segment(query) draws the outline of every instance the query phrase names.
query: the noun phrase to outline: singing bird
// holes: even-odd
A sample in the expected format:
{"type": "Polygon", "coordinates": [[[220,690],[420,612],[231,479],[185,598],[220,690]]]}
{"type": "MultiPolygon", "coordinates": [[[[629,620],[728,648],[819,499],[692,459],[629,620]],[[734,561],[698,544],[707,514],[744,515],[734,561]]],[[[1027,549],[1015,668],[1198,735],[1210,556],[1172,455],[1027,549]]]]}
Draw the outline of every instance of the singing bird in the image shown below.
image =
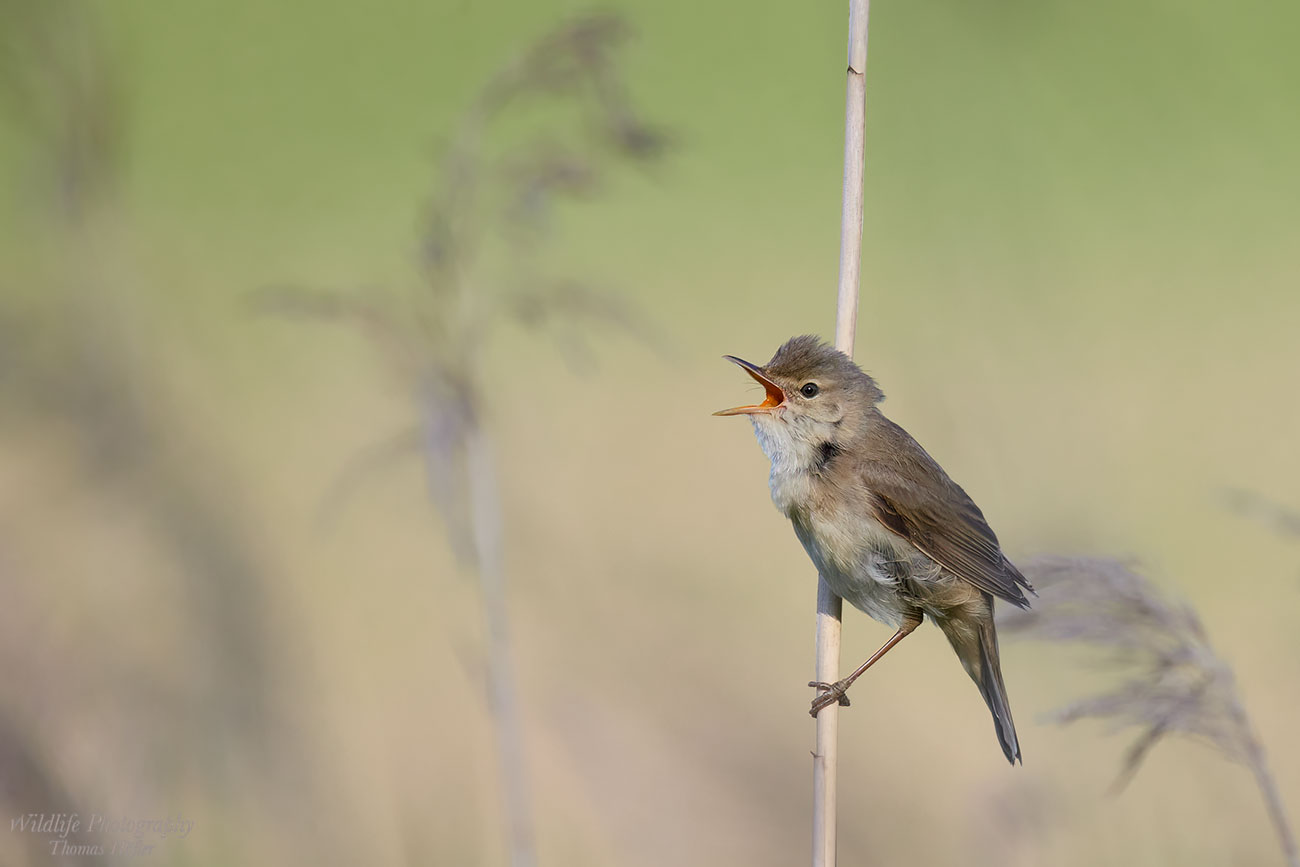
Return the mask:
{"type": "Polygon", "coordinates": [[[995,597],[1022,608],[1030,607],[1024,591],[1034,592],[1029,582],[1007,558],[979,508],[912,437],[878,410],[884,396],[874,380],[845,354],[809,335],[788,340],[764,367],[727,355],[766,390],[762,403],[719,411],[715,415],[747,415],[771,467],[769,481],[773,502],[792,522],[796,535],[832,591],[871,617],[897,629],[893,636],[851,675],[833,684],[809,683],[819,690],[810,712],[813,716],[833,702],[848,705],[846,691],[857,678],[929,616],[940,627],[988,705],[1003,752],[1013,765],[1022,757],[1001,671],[993,611],[995,597]]]}

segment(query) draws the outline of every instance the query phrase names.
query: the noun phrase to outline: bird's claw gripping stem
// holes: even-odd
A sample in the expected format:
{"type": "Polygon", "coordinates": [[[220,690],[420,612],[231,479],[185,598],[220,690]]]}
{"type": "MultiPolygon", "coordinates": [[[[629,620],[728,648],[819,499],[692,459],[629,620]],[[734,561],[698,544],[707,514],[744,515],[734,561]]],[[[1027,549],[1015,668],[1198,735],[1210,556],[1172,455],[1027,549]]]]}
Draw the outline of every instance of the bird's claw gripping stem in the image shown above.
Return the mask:
{"type": "Polygon", "coordinates": [[[813,700],[809,714],[815,718],[822,709],[834,703],[847,707],[851,703],[846,694],[849,685],[846,681],[842,680],[832,684],[814,681],[808,683],[808,686],[817,688],[820,694],[813,700]]]}

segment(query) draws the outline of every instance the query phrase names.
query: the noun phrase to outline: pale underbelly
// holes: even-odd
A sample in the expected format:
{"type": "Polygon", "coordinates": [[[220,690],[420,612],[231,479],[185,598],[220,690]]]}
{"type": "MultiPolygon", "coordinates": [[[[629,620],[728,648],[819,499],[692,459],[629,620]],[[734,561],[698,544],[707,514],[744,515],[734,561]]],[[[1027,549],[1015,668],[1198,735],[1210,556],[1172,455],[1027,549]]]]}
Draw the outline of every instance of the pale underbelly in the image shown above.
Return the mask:
{"type": "Polygon", "coordinates": [[[875,620],[897,628],[908,612],[927,609],[929,591],[939,589],[938,584],[946,583],[937,566],[925,556],[869,518],[863,518],[846,527],[842,521],[830,526],[819,524],[815,517],[793,522],[796,533],[816,567],[835,593],[875,620]]]}
{"type": "Polygon", "coordinates": [[[876,573],[882,577],[870,574],[874,570],[870,568],[849,572],[828,564],[820,564],[814,556],[814,562],[832,590],[855,607],[876,620],[896,628],[901,624],[905,612],[915,608],[897,582],[882,579],[884,573],[876,573]]]}

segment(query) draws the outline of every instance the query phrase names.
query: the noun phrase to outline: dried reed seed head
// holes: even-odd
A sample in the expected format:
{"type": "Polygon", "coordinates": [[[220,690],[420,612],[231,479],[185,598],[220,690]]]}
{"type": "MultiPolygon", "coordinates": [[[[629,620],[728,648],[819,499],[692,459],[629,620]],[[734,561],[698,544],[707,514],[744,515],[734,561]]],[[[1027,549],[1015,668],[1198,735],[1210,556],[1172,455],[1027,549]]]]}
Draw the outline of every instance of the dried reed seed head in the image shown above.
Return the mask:
{"type": "Polygon", "coordinates": [[[1112,690],[1072,703],[1052,715],[1057,722],[1066,723],[1086,718],[1109,720],[1116,728],[1135,726],[1144,730],[1126,754],[1119,782],[1127,781],[1159,740],[1169,734],[1189,736],[1213,745],[1235,760],[1244,760],[1255,742],[1229,666],[1214,652],[1195,609],[1168,597],[1129,564],[1110,559],[1049,557],[1026,562],[1023,569],[1041,591],[1034,609],[1002,611],[998,623],[1008,633],[1050,641],[1083,643],[1110,653],[1121,682],[1112,690]]]}

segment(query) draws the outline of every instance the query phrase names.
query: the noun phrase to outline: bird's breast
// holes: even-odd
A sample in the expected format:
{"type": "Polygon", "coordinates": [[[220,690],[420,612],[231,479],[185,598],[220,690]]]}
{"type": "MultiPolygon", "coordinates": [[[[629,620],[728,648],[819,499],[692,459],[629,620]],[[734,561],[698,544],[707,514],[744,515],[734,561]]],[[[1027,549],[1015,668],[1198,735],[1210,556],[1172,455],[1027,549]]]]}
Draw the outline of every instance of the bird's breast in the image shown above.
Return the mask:
{"type": "Polygon", "coordinates": [[[780,511],[788,516],[808,510],[816,498],[815,482],[808,472],[783,466],[773,461],[769,481],[771,495],[773,502],[780,511]]]}
{"type": "Polygon", "coordinates": [[[905,614],[924,604],[925,585],[940,576],[938,567],[919,551],[872,518],[866,500],[867,492],[835,483],[818,468],[818,450],[790,434],[785,424],[756,416],[753,420],[758,440],[771,463],[769,482],[773,502],[792,522],[797,535],[813,562],[835,593],[876,620],[898,627],[905,614]]]}

